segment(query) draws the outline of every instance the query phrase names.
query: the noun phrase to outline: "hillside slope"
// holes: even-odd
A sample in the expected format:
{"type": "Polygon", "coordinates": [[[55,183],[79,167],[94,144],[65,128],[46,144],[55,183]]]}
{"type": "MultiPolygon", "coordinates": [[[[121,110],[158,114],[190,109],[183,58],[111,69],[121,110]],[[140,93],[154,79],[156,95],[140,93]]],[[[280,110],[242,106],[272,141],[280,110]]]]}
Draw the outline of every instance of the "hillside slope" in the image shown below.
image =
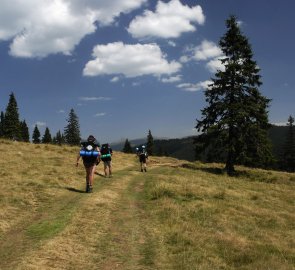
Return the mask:
{"type": "Polygon", "coordinates": [[[281,173],[272,171],[252,170],[240,167],[238,176],[230,178],[223,174],[219,164],[210,164],[192,163],[171,158],[150,157],[147,173],[140,173],[136,156],[115,152],[113,160],[114,177],[110,179],[102,177],[103,167],[99,164],[95,178],[94,193],[90,194],[84,193],[84,166],[74,167],[78,148],[46,145],[34,145],[0,140],[0,269],[170,269],[294,269],[295,261],[295,196],[294,192],[295,174],[281,173]]]}
{"type": "MultiPolygon", "coordinates": [[[[190,136],[188,137],[172,139],[160,139],[154,138],[154,151],[156,155],[162,156],[168,156],[189,161],[195,161],[195,153],[194,136],[190,136]]],[[[279,160],[283,150],[283,146],[286,140],[287,130],[288,132],[288,126],[277,126],[273,125],[269,130],[268,135],[272,145],[273,154],[276,159],[279,160]]],[[[134,147],[146,143],[146,138],[142,138],[144,139],[130,140],[131,145],[134,147]]],[[[118,151],[122,151],[125,141],[121,142],[112,144],[113,149],[118,151]]]]}

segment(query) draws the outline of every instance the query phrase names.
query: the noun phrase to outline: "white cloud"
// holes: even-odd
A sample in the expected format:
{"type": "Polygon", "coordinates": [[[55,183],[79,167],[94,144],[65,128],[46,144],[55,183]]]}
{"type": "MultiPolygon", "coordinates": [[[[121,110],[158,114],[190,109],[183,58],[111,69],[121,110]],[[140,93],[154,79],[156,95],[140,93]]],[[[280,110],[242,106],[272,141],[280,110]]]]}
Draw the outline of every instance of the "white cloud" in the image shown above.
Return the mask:
{"type": "Polygon", "coordinates": [[[93,116],[95,117],[101,117],[106,115],[106,113],[98,113],[93,116]]]}
{"type": "Polygon", "coordinates": [[[37,121],[34,125],[33,123],[33,127],[38,126],[38,127],[42,127],[46,126],[46,123],[45,122],[37,121]]]}
{"type": "Polygon", "coordinates": [[[92,55],[94,59],[89,61],[85,66],[83,72],[84,76],[95,76],[107,74],[122,74],[128,77],[134,77],[144,75],[150,75],[159,76],[163,74],[172,74],[177,72],[181,69],[181,64],[175,61],[168,62],[166,59],[159,46],[155,44],[137,44],[131,45],[120,42],[113,43],[110,43],[106,45],[98,45],[94,47],[92,55]]]}
{"type": "Polygon", "coordinates": [[[220,59],[223,57],[218,57],[216,58],[215,58],[209,61],[206,65],[207,69],[211,72],[214,73],[218,71],[216,70],[219,70],[224,71],[225,69],[224,63],[223,65],[220,59]]]}
{"type": "Polygon", "coordinates": [[[63,113],[61,114],[65,113],[65,110],[62,109],[57,112],[59,113],[63,113]]]}
{"type": "Polygon", "coordinates": [[[113,77],[110,81],[110,82],[114,83],[119,81],[120,78],[117,76],[113,77]]]}
{"type": "Polygon", "coordinates": [[[192,60],[191,59],[189,56],[186,55],[184,55],[180,57],[179,61],[182,63],[187,63],[192,60]]]}
{"type": "Polygon", "coordinates": [[[107,97],[80,97],[79,99],[83,101],[104,101],[111,100],[111,98],[107,97]]]}
{"type": "Polygon", "coordinates": [[[168,42],[168,46],[169,45],[172,47],[176,47],[176,43],[173,41],[169,40],[168,42]]]}
{"type": "Polygon", "coordinates": [[[272,125],[279,126],[287,126],[288,123],[286,121],[284,122],[275,122],[271,123],[272,125]]]}
{"type": "Polygon", "coordinates": [[[212,81],[206,80],[207,81],[202,81],[195,84],[191,83],[185,83],[177,85],[178,88],[181,88],[185,90],[186,91],[195,92],[193,91],[198,91],[204,89],[204,90],[208,88],[209,88],[208,84],[212,84],[212,81]]]}
{"type": "Polygon", "coordinates": [[[176,82],[181,81],[181,79],[182,75],[175,75],[177,76],[166,77],[168,78],[163,78],[162,77],[161,82],[166,83],[172,83],[176,82]]]}
{"type": "Polygon", "coordinates": [[[127,13],[136,8],[140,7],[147,0],[111,0],[113,1],[105,0],[96,1],[90,0],[56,0],[52,1],[28,0],[24,1],[16,0],[1,0],[0,17],[0,40],[12,40],[10,47],[10,53],[12,56],[29,58],[37,57],[41,58],[51,54],[61,53],[69,56],[73,50],[83,37],[94,32],[96,29],[95,21],[102,25],[107,25],[113,23],[116,17],[123,13],[127,13]]]}
{"type": "Polygon", "coordinates": [[[192,32],[197,30],[194,24],[198,23],[202,25],[204,23],[205,19],[202,8],[198,5],[191,7],[184,5],[178,0],[172,0],[166,3],[161,1],[158,2],[155,12],[149,10],[145,10],[143,16],[137,16],[130,24],[127,30],[133,37],[138,38],[150,37],[171,38],[178,38],[182,33],[187,32],[192,32]]]}
{"type": "Polygon", "coordinates": [[[222,55],[222,51],[221,50],[214,42],[210,42],[210,41],[205,40],[203,41],[202,41],[201,45],[197,46],[195,49],[194,59],[199,60],[206,60],[217,57],[222,55]]]}
{"type": "Polygon", "coordinates": [[[133,82],[132,85],[134,87],[140,86],[142,84],[139,82],[133,82]]]}
{"type": "Polygon", "coordinates": [[[192,45],[188,46],[184,49],[184,55],[180,57],[180,62],[183,63],[187,63],[193,60],[195,60],[199,62],[202,61],[206,61],[205,65],[208,70],[213,73],[214,73],[218,70],[224,71],[225,67],[222,63],[220,59],[224,58],[224,56],[221,49],[213,42],[204,39],[200,45],[195,47],[191,46],[192,45]]]}

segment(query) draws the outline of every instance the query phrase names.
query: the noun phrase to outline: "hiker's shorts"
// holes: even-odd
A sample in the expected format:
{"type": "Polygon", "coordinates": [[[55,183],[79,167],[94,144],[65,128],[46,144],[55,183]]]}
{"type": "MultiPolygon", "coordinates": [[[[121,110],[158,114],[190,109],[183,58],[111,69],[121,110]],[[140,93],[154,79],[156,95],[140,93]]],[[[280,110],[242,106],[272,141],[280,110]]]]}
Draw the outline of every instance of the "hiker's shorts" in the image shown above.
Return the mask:
{"type": "Polygon", "coordinates": [[[105,169],[107,167],[111,167],[111,160],[107,160],[109,161],[104,161],[103,160],[104,164],[105,169]]]}

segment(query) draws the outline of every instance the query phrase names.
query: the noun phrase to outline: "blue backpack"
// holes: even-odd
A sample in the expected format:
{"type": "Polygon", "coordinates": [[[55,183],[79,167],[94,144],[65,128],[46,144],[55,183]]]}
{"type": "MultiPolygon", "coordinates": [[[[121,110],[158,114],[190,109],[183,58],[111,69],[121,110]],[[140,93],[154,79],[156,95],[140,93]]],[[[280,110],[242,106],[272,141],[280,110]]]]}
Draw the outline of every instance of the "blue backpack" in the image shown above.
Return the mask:
{"type": "Polygon", "coordinates": [[[98,146],[99,148],[99,144],[96,140],[92,141],[89,141],[85,140],[87,141],[82,141],[81,144],[80,156],[82,157],[83,161],[88,162],[95,162],[97,158],[100,154],[96,149],[98,146]]]}

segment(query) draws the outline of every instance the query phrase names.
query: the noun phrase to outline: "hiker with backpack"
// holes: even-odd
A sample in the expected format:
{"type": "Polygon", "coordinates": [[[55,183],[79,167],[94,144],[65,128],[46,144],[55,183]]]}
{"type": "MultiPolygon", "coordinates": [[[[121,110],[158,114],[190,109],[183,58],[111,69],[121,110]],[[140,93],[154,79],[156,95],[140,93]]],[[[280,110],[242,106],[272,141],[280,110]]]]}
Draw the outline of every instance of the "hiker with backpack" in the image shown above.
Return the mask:
{"type": "Polygon", "coordinates": [[[143,171],[147,172],[147,163],[148,155],[146,149],[144,145],[140,146],[142,147],[136,148],[136,153],[139,158],[140,165],[141,171],[142,173],[143,171]]]}
{"type": "Polygon", "coordinates": [[[93,183],[95,168],[99,163],[101,154],[99,149],[100,145],[99,144],[93,135],[89,135],[89,136],[86,141],[82,141],[81,144],[81,148],[77,157],[76,167],[77,166],[78,168],[79,162],[81,156],[82,158],[86,173],[86,193],[91,193],[93,190],[93,183]]]}
{"type": "Polygon", "coordinates": [[[104,144],[102,144],[101,149],[101,160],[103,161],[104,165],[104,169],[105,177],[109,176],[111,179],[112,175],[112,153],[113,153],[112,149],[108,143],[104,144]]]}

